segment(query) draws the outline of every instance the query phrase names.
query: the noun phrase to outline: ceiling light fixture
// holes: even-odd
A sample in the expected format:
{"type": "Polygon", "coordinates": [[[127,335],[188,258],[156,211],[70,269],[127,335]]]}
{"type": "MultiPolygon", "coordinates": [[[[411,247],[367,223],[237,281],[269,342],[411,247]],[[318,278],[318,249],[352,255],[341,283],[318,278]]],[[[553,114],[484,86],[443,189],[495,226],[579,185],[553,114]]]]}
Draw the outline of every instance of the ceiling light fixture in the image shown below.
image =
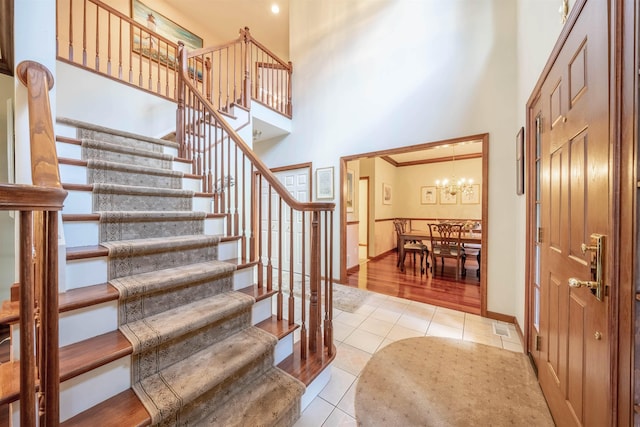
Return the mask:
{"type": "Polygon", "coordinates": [[[271,7],[271,10],[273,14],[278,14],[280,10],[279,6],[278,5],[274,3],[271,7]]]}
{"type": "Polygon", "coordinates": [[[473,194],[473,179],[468,179],[464,178],[456,179],[455,170],[455,146],[452,146],[453,153],[452,158],[453,165],[452,163],[453,174],[451,179],[445,178],[442,180],[436,180],[436,187],[442,191],[452,196],[456,196],[459,192],[462,194],[469,196],[473,194]]]}

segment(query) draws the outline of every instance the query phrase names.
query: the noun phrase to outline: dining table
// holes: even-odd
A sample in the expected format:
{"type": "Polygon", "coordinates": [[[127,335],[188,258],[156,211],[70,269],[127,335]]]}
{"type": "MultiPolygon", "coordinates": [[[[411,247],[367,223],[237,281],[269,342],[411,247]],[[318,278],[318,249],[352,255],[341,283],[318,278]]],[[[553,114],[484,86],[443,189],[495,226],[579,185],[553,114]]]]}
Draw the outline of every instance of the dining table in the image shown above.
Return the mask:
{"type": "MultiPolygon", "coordinates": [[[[413,229],[399,235],[399,249],[398,247],[400,264],[400,270],[404,272],[404,247],[406,242],[414,241],[431,240],[431,235],[428,230],[421,230],[413,229]]],[[[482,244],[482,233],[477,231],[466,231],[460,234],[460,244],[482,244]]],[[[438,236],[434,233],[434,237],[438,236]]]]}

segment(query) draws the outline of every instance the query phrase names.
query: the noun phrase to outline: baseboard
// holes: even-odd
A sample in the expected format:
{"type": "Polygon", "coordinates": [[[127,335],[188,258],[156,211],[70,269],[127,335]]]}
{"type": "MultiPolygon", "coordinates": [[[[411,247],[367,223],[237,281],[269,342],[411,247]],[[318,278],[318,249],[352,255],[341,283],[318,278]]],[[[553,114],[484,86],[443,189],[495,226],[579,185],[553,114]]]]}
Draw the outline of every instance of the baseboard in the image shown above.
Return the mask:
{"type": "Polygon", "coordinates": [[[516,320],[515,316],[507,315],[499,313],[488,311],[486,313],[486,317],[491,318],[491,319],[505,322],[517,324],[517,320],[516,320]]]}
{"type": "Polygon", "coordinates": [[[389,254],[393,252],[396,252],[396,248],[393,248],[376,256],[369,258],[372,260],[377,260],[388,255],[389,254]]]}
{"type": "Polygon", "coordinates": [[[351,273],[358,272],[360,268],[360,265],[358,264],[354,266],[347,269],[347,273],[351,273]]]}

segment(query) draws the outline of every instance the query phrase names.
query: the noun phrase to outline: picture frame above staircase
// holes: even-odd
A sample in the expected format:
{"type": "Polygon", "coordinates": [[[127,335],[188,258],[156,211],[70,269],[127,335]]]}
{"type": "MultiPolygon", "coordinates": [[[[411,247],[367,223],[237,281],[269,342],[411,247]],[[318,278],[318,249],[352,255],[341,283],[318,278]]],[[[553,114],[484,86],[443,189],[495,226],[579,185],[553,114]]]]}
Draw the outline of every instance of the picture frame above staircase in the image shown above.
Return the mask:
{"type": "MultiPolygon", "coordinates": [[[[151,32],[156,33],[166,39],[176,43],[179,41],[183,42],[187,50],[195,50],[203,47],[203,39],[175,22],[154,10],[138,0],[131,0],[131,16],[135,21],[144,26],[151,32]]],[[[158,61],[172,68],[177,67],[177,52],[175,48],[164,43],[141,30],[134,28],[131,37],[131,46],[132,52],[139,54],[154,61],[158,61]]],[[[199,80],[201,80],[203,71],[202,63],[200,60],[197,65],[197,75],[199,80]]]]}

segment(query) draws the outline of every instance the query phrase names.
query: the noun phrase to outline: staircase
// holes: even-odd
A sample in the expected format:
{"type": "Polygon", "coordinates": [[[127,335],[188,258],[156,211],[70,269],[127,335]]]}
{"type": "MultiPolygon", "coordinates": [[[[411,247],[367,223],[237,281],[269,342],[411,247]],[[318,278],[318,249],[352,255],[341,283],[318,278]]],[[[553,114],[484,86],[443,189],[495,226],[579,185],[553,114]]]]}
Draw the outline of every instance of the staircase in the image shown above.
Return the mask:
{"type": "MultiPolygon", "coordinates": [[[[253,267],[239,263],[233,247],[237,247],[235,236],[225,236],[225,215],[211,213],[211,194],[198,193],[200,178],[180,171],[186,167],[176,156],[176,143],[135,135],[65,119],[59,119],[57,148],[63,185],[69,192],[62,215],[67,249],[66,290],[60,300],[61,385],[60,418],[64,425],[112,425],[292,425],[299,415],[305,385],[274,365],[293,351],[291,340],[285,349],[275,349],[284,342],[265,330],[272,326],[270,294],[257,295],[250,275],[239,271],[253,267]]],[[[4,401],[16,400],[14,394],[4,401]]]]}

